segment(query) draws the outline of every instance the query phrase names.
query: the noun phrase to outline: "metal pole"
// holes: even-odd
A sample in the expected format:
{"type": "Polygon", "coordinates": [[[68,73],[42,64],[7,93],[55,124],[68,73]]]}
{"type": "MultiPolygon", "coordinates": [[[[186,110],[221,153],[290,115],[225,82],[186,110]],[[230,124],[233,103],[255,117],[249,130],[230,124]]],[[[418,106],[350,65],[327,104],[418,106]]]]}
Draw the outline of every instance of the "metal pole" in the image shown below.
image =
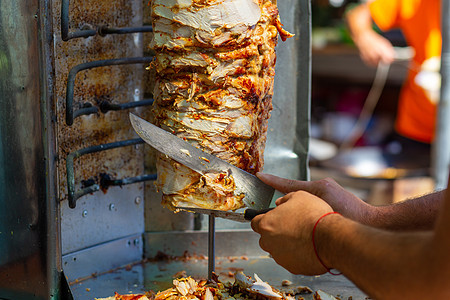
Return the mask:
{"type": "Polygon", "coordinates": [[[449,173],[450,159],[450,0],[441,0],[441,21],[442,43],[441,66],[441,77],[442,75],[440,101],[438,107],[436,130],[436,135],[433,150],[433,155],[434,159],[433,164],[433,175],[436,182],[436,189],[443,189],[446,187],[449,173]]]}
{"type": "MultiPolygon", "coordinates": [[[[307,154],[309,150],[311,111],[311,99],[312,63],[312,50],[311,46],[312,42],[312,34],[311,1],[298,1],[298,6],[295,24],[299,27],[295,29],[299,36],[293,37],[299,40],[298,59],[297,88],[297,119],[296,134],[298,141],[296,148],[296,152],[302,154],[307,154]]],[[[299,166],[300,170],[299,179],[308,180],[310,176],[308,164],[308,155],[305,155],[305,160],[301,155],[299,166]]],[[[294,6],[295,1],[290,5],[294,6]]],[[[283,3],[287,1],[277,1],[283,3]]]]}
{"type": "Polygon", "coordinates": [[[208,280],[212,280],[212,273],[214,272],[215,268],[215,217],[209,214],[208,238],[208,280]]]}

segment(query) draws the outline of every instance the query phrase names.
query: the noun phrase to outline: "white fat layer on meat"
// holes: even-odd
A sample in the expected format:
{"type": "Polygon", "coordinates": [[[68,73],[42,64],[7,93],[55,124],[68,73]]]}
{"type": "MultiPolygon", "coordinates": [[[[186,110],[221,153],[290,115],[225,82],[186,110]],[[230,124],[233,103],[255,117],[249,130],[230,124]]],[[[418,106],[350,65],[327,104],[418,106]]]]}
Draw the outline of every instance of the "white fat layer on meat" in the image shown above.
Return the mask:
{"type": "Polygon", "coordinates": [[[174,26],[174,25],[171,20],[164,19],[160,19],[159,21],[155,23],[155,25],[154,32],[159,34],[156,35],[166,34],[170,36],[172,38],[176,38],[180,37],[184,38],[188,38],[192,36],[192,30],[190,27],[184,26],[174,26]]]}
{"type": "Polygon", "coordinates": [[[314,298],[318,300],[335,300],[337,299],[333,296],[326,293],[321,290],[317,290],[315,294],[314,298]]]}
{"type": "Polygon", "coordinates": [[[210,79],[215,82],[220,79],[225,77],[228,75],[234,74],[236,72],[236,68],[241,67],[245,64],[245,60],[243,59],[238,59],[240,60],[236,60],[231,63],[221,63],[218,67],[214,68],[210,76],[210,79]]]}
{"type": "Polygon", "coordinates": [[[281,299],[283,297],[279,294],[274,292],[271,286],[267,283],[263,281],[259,278],[257,274],[254,274],[254,278],[256,279],[256,282],[250,287],[247,289],[258,294],[272,298],[277,298],[281,299]]]}
{"type": "MultiPolygon", "coordinates": [[[[273,0],[262,1],[256,0],[214,0],[201,2],[190,0],[152,0],[152,21],[154,32],[151,46],[156,52],[155,70],[158,76],[154,91],[156,125],[172,132],[192,145],[251,172],[261,170],[263,163],[262,150],[264,146],[268,114],[272,107],[270,103],[272,93],[275,58],[274,48],[276,44],[276,9],[273,5],[273,0]]],[[[163,193],[163,205],[173,209],[181,205],[185,206],[233,210],[243,207],[242,195],[236,195],[234,182],[230,183],[230,178],[212,176],[182,169],[179,164],[165,157],[160,156],[156,164],[158,170],[163,169],[158,175],[157,185],[163,193]]]]}
{"type": "Polygon", "coordinates": [[[158,163],[160,167],[157,169],[158,175],[157,185],[162,192],[167,195],[172,195],[176,201],[178,206],[192,207],[192,204],[202,207],[206,208],[208,196],[221,196],[225,197],[234,191],[234,179],[228,174],[231,183],[228,185],[221,184],[218,178],[221,173],[211,173],[199,174],[196,176],[192,176],[192,171],[188,168],[179,164],[171,164],[169,160],[159,158],[158,163]],[[200,197],[197,195],[186,195],[185,193],[186,189],[192,189],[206,197],[200,197]],[[170,176],[174,173],[178,174],[176,177],[170,176]]]}
{"type": "Polygon", "coordinates": [[[185,127],[193,129],[201,132],[220,133],[225,131],[234,136],[244,138],[251,138],[253,135],[253,131],[254,117],[251,115],[243,115],[240,113],[236,113],[234,120],[225,119],[231,111],[223,111],[220,115],[220,111],[215,114],[219,117],[212,117],[195,119],[188,113],[167,111],[165,115],[169,118],[164,122],[167,126],[171,127],[178,123],[185,127]]]}
{"type": "Polygon", "coordinates": [[[246,289],[252,286],[254,282],[241,271],[238,272],[234,274],[235,280],[236,283],[242,288],[246,289]]]}
{"type": "Polygon", "coordinates": [[[167,111],[168,120],[164,121],[170,128],[176,123],[180,123],[184,126],[198,131],[204,132],[217,133],[224,132],[231,121],[224,119],[206,120],[208,119],[198,119],[196,120],[192,118],[192,115],[185,113],[181,113],[177,112],[167,111]]]}
{"type": "Polygon", "coordinates": [[[151,49],[152,48],[156,46],[164,46],[170,49],[177,48],[181,48],[185,46],[189,45],[190,42],[188,40],[180,38],[181,39],[173,39],[173,37],[167,34],[162,33],[160,34],[155,34],[150,44],[151,49]]]}
{"type": "Polygon", "coordinates": [[[201,54],[201,53],[196,52],[192,52],[184,56],[175,58],[170,61],[170,64],[175,67],[196,66],[201,67],[205,67],[209,64],[201,54]]]}
{"type": "Polygon", "coordinates": [[[211,109],[207,106],[197,102],[191,102],[183,99],[179,102],[176,105],[179,112],[192,112],[197,113],[201,112],[202,116],[205,118],[220,118],[233,120],[245,114],[247,112],[243,109],[231,109],[227,108],[218,110],[211,109]]]}
{"type": "Polygon", "coordinates": [[[212,293],[209,288],[207,289],[206,289],[205,293],[204,300],[214,300],[214,295],[213,297],[212,293]]]}
{"type": "Polygon", "coordinates": [[[253,26],[258,22],[261,17],[261,10],[257,3],[252,0],[227,0],[203,8],[193,9],[186,4],[190,1],[173,0],[169,1],[161,0],[157,0],[154,4],[153,13],[157,16],[178,22],[183,25],[192,27],[196,29],[211,32],[218,28],[232,28],[239,25],[253,26]],[[182,6],[177,2],[184,2],[182,6]]]}
{"type": "Polygon", "coordinates": [[[187,8],[192,6],[192,0],[155,0],[154,3],[154,5],[163,5],[170,8],[178,7],[179,8],[187,8]]]}
{"type": "Polygon", "coordinates": [[[158,180],[161,184],[159,187],[164,194],[175,194],[180,192],[193,184],[197,181],[197,178],[193,178],[191,170],[184,166],[178,164],[176,168],[166,160],[159,160],[160,167],[157,170],[157,174],[158,180]],[[173,177],[172,174],[176,172],[177,176],[173,177]],[[172,180],[166,180],[166,178],[170,178],[172,180]]]}
{"type": "Polygon", "coordinates": [[[228,132],[234,135],[245,138],[250,138],[253,136],[253,132],[252,128],[253,120],[252,116],[242,116],[240,117],[239,117],[232,123],[230,125],[227,129],[228,129],[228,132]]]}
{"type": "Polygon", "coordinates": [[[183,111],[194,111],[206,109],[208,108],[208,106],[201,103],[191,101],[191,99],[188,99],[184,98],[180,101],[176,103],[178,110],[183,111]]]}
{"type": "Polygon", "coordinates": [[[157,60],[159,64],[165,67],[169,66],[177,68],[188,67],[188,66],[195,67],[206,67],[210,66],[210,62],[208,60],[208,56],[202,53],[198,52],[190,52],[181,56],[180,55],[162,54],[157,54],[157,60]]]}
{"type": "Polygon", "coordinates": [[[234,95],[230,95],[222,98],[222,99],[224,102],[222,105],[227,108],[232,109],[236,109],[240,108],[244,106],[244,102],[241,99],[234,95]]]}
{"type": "Polygon", "coordinates": [[[280,299],[283,297],[279,294],[274,292],[271,286],[267,283],[261,280],[257,274],[254,274],[255,281],[248,277],[242,272],[238,272],[234,274],[236,283],[242,288],[250,292],[258,294],[270,299],[280,299]]]}

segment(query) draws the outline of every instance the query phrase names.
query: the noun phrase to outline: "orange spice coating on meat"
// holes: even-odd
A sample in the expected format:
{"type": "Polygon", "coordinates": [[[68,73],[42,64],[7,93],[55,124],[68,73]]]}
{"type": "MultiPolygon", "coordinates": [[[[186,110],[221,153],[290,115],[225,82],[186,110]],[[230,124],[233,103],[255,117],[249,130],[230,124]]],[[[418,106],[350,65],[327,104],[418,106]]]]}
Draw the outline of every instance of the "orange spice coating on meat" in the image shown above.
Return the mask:
{"type": "MultiPolygon", "coordinates": [[[[283,40],[293,35],[282,29],[275,1],[265,0],[152,0],[152,13],[154,36],[150,46],[157,52],[155,66],[157,77],[154,94],[154,123],[184,139],[195,146],[253,174],[262,170],[264,162],[263,157],[268,121],[272,107],[273,84],[276,58],[275,50],[279,32],[283,40]]],[[[158,174],[157,185],[163,194],[163,204],[172,209],[180,206],[227,210],[233,210],[243,207],[243,195],[235,193],[235,185],[233,177],[222,170],[207,174],[198,174],[160,154],[157,164],[158,174]]]]}

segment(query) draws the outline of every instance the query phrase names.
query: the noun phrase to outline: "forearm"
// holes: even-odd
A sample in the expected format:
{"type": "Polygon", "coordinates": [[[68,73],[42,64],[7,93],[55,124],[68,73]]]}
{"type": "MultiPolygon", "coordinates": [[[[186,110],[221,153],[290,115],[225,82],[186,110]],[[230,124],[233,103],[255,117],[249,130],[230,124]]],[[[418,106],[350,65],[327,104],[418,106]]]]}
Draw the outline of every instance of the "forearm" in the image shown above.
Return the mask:
{"type": "Polygon", "coordinates": [[[386,206],[371,207],[361,220],[357,220],[364,224],[380,228],[392,230],[429,230],[433,228],[444,199],[444,192],[440,191],[432,194],[386,206]]]}
{"type": "MultiPolygon", "coordinates": [[[[392,230],[425,230],[433,228],[439,209],[443,201],[443,191],[439,192],[387,206],[373,206],[357,197],[343,188],[332,179],[328,178],[315,181],[306,181],[290,180],[267,174],[259,173],[256,175],[265,183],[286,194],[297,191],[305,191],[314,195],[322,199],[330,205],[334,211],[338,212],[348,218],[367,225],[380,228],[392,230]]],[[[279,199],[277,205],[283,202],[279,199]]]]}
{"type": "Polygon", "coordinates": [[[367,4],[361,4],[348,12],[345,17],[346,17],[347,24],[353,40],[358,44],[361,37],[371,31],[372,31],[372,19],[367,4]]]}
{"type": "Polygon", "coordinates": [[[436,282],[430,282],[437,275],[439,270],[432,269],[429,264],[433,261],[431,242],[433,237],[431,232],[405,233],[390,232],[365,226],[335,214],[324,219],[318,225],[315,240],[318,246],[318,252],[325,264],[339,270],[365,292],[375,299],[428,299],[428,291],[425,287],[432,287],[436,282]]]}
{"type": "Polygon", "coordinates": [[[389,64],[393,62],[395,58],[395,52],[390,42],[373,30],[373,22],[369,7],[367,3],[363,3],[350,11],[346,15],[346,19],[352,38],[359,50],[361,58],[365,63],[372,66],[376,66],[380,63],[389,64]]]}

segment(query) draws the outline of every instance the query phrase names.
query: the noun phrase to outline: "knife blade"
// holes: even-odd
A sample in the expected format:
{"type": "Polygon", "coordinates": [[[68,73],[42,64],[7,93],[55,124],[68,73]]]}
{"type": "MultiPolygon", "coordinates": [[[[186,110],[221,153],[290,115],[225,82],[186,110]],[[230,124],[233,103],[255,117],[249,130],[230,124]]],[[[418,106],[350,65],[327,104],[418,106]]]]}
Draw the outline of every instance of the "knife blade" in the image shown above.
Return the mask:
{"type": "Polygon", "coordinates": [[[268,208],[259,210],[251,209],[247,209],[242,213],[228,211],[224,211],[207,209],[198,208],[182,207],[176,207],[179,209],[196,213],[207,214],[212,216],[226,219],[230,220],[245,223],[243,222],[248,222],[258,215],[267,213],[274,208],[268,208]]]}
{"type": "Polygon", "coordinates": [[[264,183],[257,177],[211,154],[205,152],[195,147],[186,141],[154,125],[135,115],[130,112],[130,120],[133,127],[137,134],[147,143],[157,150],[178,162],[201,174],[222,172],[227,171],[234,179],[236,188],[235,195],[244,195],[243,201],[248,208],[257,209],[264,209],[268,208],[272,200],[275,189],[264,183]]]}

